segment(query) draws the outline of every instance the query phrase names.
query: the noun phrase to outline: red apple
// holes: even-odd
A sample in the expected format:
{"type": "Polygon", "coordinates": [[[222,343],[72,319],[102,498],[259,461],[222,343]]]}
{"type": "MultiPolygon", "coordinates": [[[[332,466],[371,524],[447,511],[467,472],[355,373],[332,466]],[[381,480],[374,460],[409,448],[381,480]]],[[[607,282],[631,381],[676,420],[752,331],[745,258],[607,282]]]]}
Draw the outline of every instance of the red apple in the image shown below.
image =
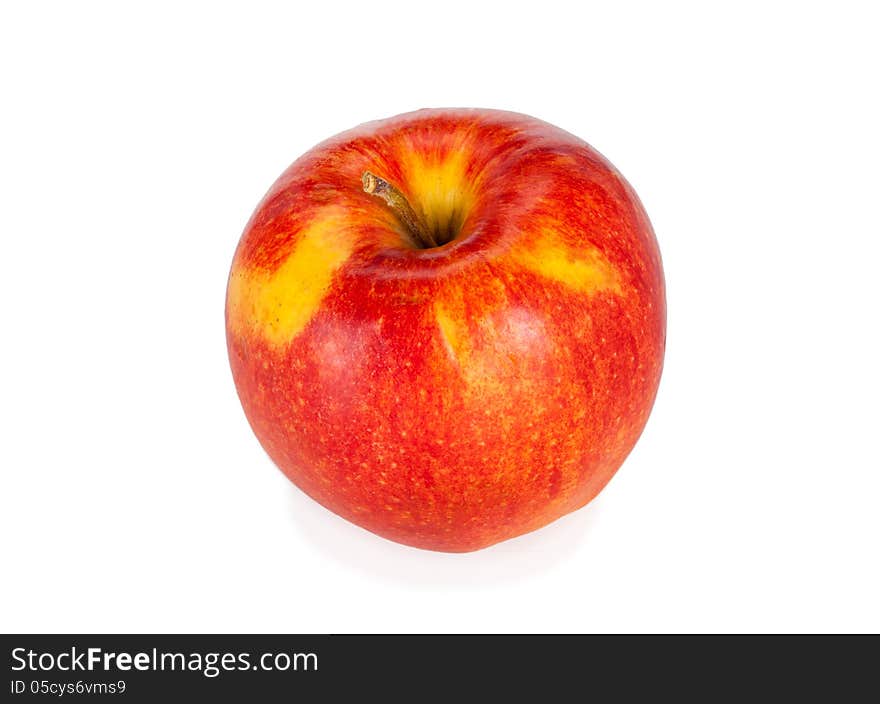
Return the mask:
{"type": "Polygon", "coordinates": [[[270,457],[297,486],[333,512],[386,538],[422,548],[445,551],[471,551],[531,531],[585,505],[604,487],[630,451],[645,425],[658,387],[665,345],[665,290],[660,255],[649,220],[632,188],[604,158],[574,135],[528,116],[489,110],[424,110],[360,126],[316,146],[283,173],[257,208],[239,243],[230,272],[226,308],[228,350],[235,383],[249,423],[270,457]]]}

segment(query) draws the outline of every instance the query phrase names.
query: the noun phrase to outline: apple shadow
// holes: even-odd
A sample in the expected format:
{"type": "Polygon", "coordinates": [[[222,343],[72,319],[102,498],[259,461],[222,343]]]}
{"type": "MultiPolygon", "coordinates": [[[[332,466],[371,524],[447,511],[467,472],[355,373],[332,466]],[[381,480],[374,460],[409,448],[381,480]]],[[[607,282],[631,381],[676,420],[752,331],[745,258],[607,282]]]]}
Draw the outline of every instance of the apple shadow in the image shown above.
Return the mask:
{"type": "Polygon", "coordinates": [[[326,509],[292,485],[290,491],[291,520],[316,549],[350,568],[384,580],[417,588],[482,588],[536,577],[569,558],[586,543],[593,523],[601,511],[601,495],[585,507],[537,531],[471,553],[445,553],[428,551],[401,545],[378,536],[349,522],[326,509]]]}

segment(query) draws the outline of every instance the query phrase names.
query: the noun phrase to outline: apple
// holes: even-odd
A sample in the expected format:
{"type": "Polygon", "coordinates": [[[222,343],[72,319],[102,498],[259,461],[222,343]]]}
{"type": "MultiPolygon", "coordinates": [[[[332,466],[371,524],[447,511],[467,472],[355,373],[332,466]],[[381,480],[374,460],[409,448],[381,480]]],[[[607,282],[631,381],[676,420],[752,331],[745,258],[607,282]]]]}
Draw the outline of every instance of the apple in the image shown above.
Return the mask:
{"type": "Polygon", "coordinates": [[[228,353],[238,394],[252,429],[272,460],[298,487],[333,512],[383,537],[419,548],[455,552],[476,550],[536,529],[586,504],[604,487],[632,449],[648,418],[660,379],[665,343],[665,291],[661,260],[652,227],[634,191],[612,165],[583,141],[556,127],[525,115],[492,110],[430,109],[368,123],[323,142],[297,160],[276,181],[247,224],[232,262],[225,305],[228,353]]]}

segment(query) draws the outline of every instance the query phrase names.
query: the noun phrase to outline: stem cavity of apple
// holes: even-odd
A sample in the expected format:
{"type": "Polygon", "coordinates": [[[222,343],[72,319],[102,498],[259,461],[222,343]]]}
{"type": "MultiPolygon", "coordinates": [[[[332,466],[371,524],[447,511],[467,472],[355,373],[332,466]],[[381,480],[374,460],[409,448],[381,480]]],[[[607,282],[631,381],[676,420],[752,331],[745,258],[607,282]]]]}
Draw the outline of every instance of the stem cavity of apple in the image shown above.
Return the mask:
{"type": "Polygon", "coordinates": [[[369,171],[365,171],[362,176],[363,189],[366,193],[382,198],[406,228],[414,246],[420,249],[434,248],[440,245],[424,218],[414,209],[400,190],[387,181],[377,176],[369,171]]]}

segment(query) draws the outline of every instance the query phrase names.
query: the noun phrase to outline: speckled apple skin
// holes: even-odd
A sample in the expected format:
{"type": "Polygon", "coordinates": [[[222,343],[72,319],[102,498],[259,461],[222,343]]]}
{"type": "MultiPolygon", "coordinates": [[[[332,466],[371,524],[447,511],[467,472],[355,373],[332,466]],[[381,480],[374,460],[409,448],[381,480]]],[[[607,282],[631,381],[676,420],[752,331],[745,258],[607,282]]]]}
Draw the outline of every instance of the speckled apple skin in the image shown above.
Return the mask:
{"type": "Polygon", "coordinates": [[[665,293],[661,259],[652,227],[634,191],[610,163],[580,139],[547,123],[519,114],[486,110],[424,110],[362,125],[316,146],[286,170],[260,203],[244,231],[231,267],[226,306],[228,353],[237,390],[253,431],[273,461],[298,487],[333,512],[390,540],[435,551],[471,551],[532,531],[586,504],[604,487],[632,449],[646,423],[660,380],[665,344],[665,293]],[[367,169],[395,184],[426,219],[440,227],[452,221],[460,230],[456,239],[438,248],[416,249],[408,244],[400,221],[383,201],[362,191],[361,176],[367,169]]]}

